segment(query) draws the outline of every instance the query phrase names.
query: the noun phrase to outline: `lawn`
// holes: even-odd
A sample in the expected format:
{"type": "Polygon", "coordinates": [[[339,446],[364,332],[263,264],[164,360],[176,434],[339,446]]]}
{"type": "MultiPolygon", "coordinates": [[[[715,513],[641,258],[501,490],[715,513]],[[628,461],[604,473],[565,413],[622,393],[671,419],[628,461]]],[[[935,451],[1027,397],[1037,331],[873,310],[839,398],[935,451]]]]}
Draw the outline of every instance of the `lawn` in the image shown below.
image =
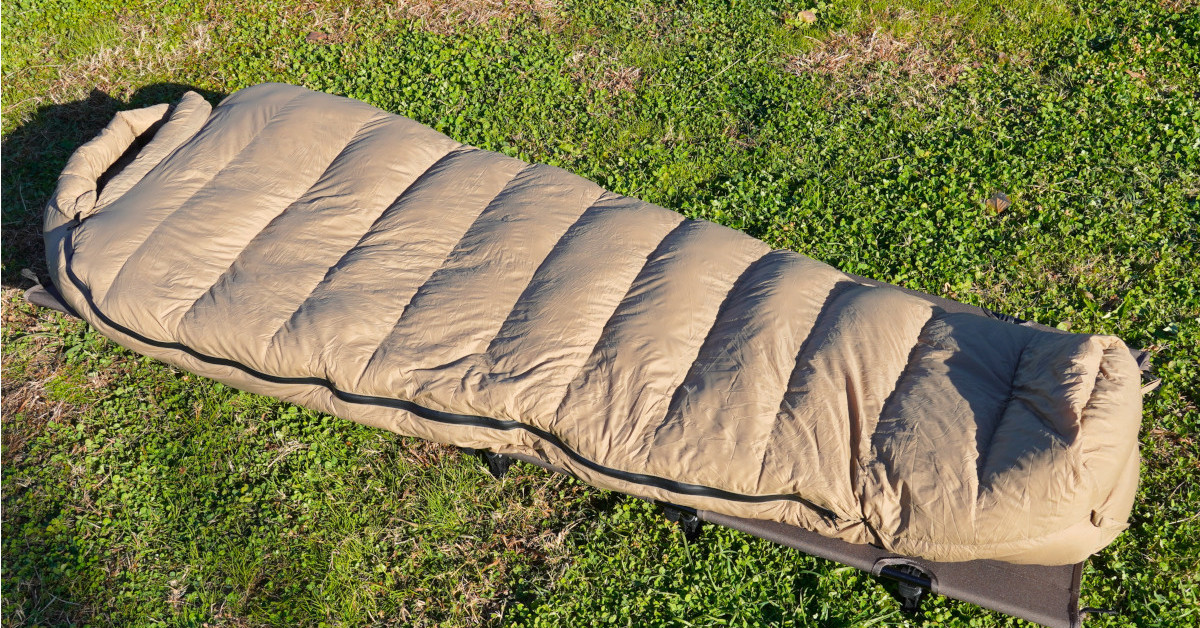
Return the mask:
{"type": "Polygon", "coordinates": [[[652,506],[521,465],[500,482],[453,449],[421,443],[222,386],[125,351],[78,322],[22,303],[20,291],[41,273],[40,212],[67,157],[121,109],[171,100],[193,88],[212,100],[259,81],[284,81],[352,97],[424,122],[463,142],[571,170],[613,190],[729,226],[854,272],[1080,332],[1113,334],[1154,353],[1159,389],[1145,399],[1142,482],[1129,531],[1087,564],[1082,604],[1120,612],[1090,619],[1088,626],[1196,626],[1200,621],[1200,5],[1194,0],[862,0],[811,2],[683,2],[518,0],[239,2],[2,0],[3,408],[3,625],[342,626],[721,626],[1012,625],[1018,621],[942,598],[911,620],[870,576],[731,531],[711,528],[690,545],[652,506]]]}

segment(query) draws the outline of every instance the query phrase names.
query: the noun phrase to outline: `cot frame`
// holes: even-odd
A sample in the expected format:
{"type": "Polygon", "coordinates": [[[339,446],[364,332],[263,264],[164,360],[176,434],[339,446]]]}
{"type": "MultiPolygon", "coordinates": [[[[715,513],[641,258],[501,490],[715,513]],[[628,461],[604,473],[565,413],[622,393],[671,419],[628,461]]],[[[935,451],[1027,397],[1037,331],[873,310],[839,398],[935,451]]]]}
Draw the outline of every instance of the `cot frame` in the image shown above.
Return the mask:
{"type": "MultiPolygon", "coordinates": [[[[993,560],[977,560],[962,562],[939,562],[895,554],[869,544],[855,544],[822,536],[810,530],[776,522],[742,518],[660,502],[667,519],[679,523],[688,539],[698,540],[702,522],[725,526],[815,556],[857,568],[881,579],[895,581],[893,595],[905,612],[919,613],[923,601],[929,594],[949,597],[1053,628],[1080,628],[1085,615],[1113,611],[1079,607],[1083,563],[1054,566],[1012,564],[993,560]]],[[[1054,328],[883,282],[851,274],[852,279],[868,285],[893,287],[923,299],[946,311],[974,314],[1054,332],[1065,333],[1054,328]]],[[[465,453],[479,457],[495,477],[502,477],[513,461],[522,461],[556,473],[571,475],[568,471],[532,457],[518,454],[498,454],[483,450],[461,449],[465,453]]],[[[25,292],[27,302],[80,318],[65,302],[52,284],[35,285],[25,292]]],[[[1130,349],[1143,372],[1149,371],[1149,352],[1130,349]]]]}

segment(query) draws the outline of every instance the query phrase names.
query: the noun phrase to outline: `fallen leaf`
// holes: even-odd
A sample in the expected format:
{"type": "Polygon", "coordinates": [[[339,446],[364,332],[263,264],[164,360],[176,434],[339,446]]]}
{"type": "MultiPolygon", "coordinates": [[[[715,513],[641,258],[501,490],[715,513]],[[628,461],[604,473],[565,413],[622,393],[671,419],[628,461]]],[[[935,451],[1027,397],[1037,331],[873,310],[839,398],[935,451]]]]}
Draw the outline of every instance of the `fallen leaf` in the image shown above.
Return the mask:
{"type": "Polygon", "coordinates": [[[998,214],[1006,210],[1011,204],[1011,202],[1007,195],[1002,192],[996,192],[985,201],[985,205],[995,213],[998,214]]]}

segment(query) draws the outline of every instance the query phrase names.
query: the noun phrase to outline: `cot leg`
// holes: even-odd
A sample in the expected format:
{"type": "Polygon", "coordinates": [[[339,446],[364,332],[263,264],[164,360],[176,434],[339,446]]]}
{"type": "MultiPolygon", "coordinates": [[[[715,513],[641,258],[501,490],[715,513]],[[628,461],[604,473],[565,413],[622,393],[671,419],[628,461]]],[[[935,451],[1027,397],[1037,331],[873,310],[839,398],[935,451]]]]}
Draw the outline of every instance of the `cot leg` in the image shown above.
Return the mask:
{"type": "Polygon", "coordinates": [[[879,575],[896,581],[897,588],[893,595],[899,603],[903,612],[911,615],[919,613],[922,605],[930,589],[930,577],[919,568],[912,565],[895,565],[885,567],[880,571],[879,575]]]}
{"type": "Polygon", "coordinates": [[[671,504],[664,502],[658,502],[668,520],[679,524],[685,538],[689,543],[694,542],[699,538],[701,530],[701,522],[695,510],[688,508],[671,504]]]}
{"type": "Polygon", "coordinates": [[[507,472],[513,463],[513,459],[507,456],[484,450],[465,448],[460,447],[459,450],[466,455],[479,458],[487,467],[490,474],[497,479],[501,479],[507,472]]]}

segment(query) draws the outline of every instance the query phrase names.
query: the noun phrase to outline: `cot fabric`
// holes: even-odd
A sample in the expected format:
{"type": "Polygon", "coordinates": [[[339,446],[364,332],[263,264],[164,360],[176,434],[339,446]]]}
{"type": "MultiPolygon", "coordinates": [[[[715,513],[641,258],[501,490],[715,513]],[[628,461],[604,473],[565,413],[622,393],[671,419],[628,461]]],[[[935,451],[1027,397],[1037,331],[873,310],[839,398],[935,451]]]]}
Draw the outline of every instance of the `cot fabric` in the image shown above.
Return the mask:
{"type": "Polygon", "coordinates": [[[178,103],[123,113],[71,158],[45,215],[48,266],[66,301],[90,323],[121,345],[228,384],[403,434],[466,447],[532,456],[597,486],[723,514],[801,526],[831,537],[943,562],[987,558],[1019,563],[1075,563],[1106,545],[1126,526],[1138,474],[1137,436],[1141,412],[1139,368],[1120,339],[1103,336],[1053,333],[981,316],[949,312],[896,288],[872,286],[794,252],[774,250],[745,234],[610,192],[565,171],[465,146],[418,123],[356,101],[286,85],[266,84],[238,91],[215,108],[191,92],[178,103]]]}

